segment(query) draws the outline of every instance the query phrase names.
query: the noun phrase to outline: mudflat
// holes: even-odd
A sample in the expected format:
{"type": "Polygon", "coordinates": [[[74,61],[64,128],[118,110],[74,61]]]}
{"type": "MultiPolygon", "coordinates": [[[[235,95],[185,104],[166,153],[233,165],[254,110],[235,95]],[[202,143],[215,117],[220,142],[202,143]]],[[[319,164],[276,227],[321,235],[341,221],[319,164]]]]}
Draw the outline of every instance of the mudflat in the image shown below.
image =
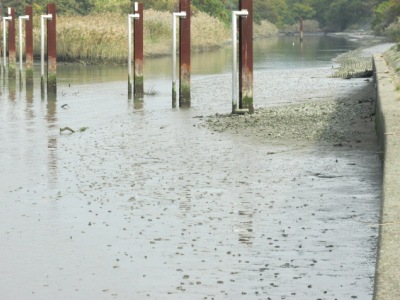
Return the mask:
{"type": "Polygon", "coordinates": [[[374,97],[372,80],[330,78],[331,67],[282,71],[255,71],[256,114],[240,116],[210,112],[230,95],[219,92],[222,84],[229,85],[230,75],[197,77],[193,81],[194,103],[203,103],[188,110],[177,110],[153,104],[157,99],[144,103],[145,109],[135,109],[115,100],[114,84],[105,83],[80,92],[78,100],[71,98],[68,110],[59,108],[60,104],[49,102],[43,105],[3,98],[0,102],[1,170],[0,190],[3,208],[0,212],[2,242],[0,246],[0,298],[9,299],[340,299],[372,299],[377,247],[381,192],[382,165],[374,127],[374,97]],[[72,121],[78,127],[89,126],[86,131],[60,135],[60,127],[71,126],[72,121]],[[95,110],[86,98],[98,102],[95,110]]]}

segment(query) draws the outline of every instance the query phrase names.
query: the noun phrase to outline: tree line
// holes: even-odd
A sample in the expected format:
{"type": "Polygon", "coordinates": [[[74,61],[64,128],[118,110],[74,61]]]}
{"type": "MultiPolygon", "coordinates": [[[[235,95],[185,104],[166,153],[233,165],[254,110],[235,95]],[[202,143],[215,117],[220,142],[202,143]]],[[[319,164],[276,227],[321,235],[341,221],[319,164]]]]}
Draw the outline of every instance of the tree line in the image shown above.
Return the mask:
{"type": "MultiPolygon", "coordinates": [[[[371,23],[377,31],[381,31],[397,20],[400,15],[400,0],[253,0],[254,10],[254,17],[256,22],[266,19],[273,23],[279,27],[296,23],[300,18],[317,20],[324,31],[342,31],[352,25],[357,24],[371,23]]],[[[58,13],[65,14],[79,14],[83,15],[97,12],[114,11],[129,12],[132,6],[133,0],[56,0],[58,13]]],[[[198,10],[203,11],[221,20],[228,24],[230,20],[230,11],[238,7],[238,0],[192,0],[191,3],[194,11],[198,10]]],[[[10,6],[15,8],[23,13],[23,7],[28,4],[33,5],[35,10],[43,10],[48,2],[56,2],[53,0],[0,0],[3,8],[10,6]]],[[[160,10],[172,11],[177,8],[177,0],[145,0],[145,7],[160,10]]]]}
{"type": "Polygon", "coordinates": [[[342,31],[355,24],[365,24],[370,23],[378,31],[384,30],[390,24],[396,21],[400,14],[400,0],[254,0],[255,16],[256,20],[265,18],[277,25],[279,27],[289,24],[297,23],[300,18],[317,20],[324,31],[342,31]]]}

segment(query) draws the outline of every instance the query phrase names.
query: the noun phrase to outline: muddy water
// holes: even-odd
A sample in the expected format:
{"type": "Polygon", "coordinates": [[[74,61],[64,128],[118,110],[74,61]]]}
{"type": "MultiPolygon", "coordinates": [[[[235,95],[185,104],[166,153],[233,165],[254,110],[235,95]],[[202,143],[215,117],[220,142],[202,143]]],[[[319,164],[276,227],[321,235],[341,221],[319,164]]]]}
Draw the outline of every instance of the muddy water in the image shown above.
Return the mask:
{"type": "MultiPolygon", "coordinates": [[[[379,213],[381,165],[373,134],[353,147],[336,147],[311,143],[258,140],[251,137],[214,132],[199,125],[206,115],[230,112],[230,95],[229,52],[223,49],[209,55],[197,55],[192,82],[192,108],[185,110],[171,108],[169,65],[164,58],[147,61],[146,89],[153,88],[159,93],[155,96],[145,96],[143,101],[129,101],[127,97],[126,71],[121,68],[59,66],[57,101],[41,96],[38,82],[27,88],[11,82],[2,74],[0,106],[0,192],[2,208],[0,212],[0,299],[372,299],[378,228],[379,213]],[[88,129],[72,134],[59,130],[67,126],[75,130],[88,129]],[[206,61],[213,61],[209,70],[206,61]]],[[[255,82],[255,106],[277,105],[336,97],[355,89],[362,89],[367,83],[362,80],[329,79],[331,64],[321,41],[313,43],[322,48],[309,63],[301,59],[301,49],[291,50],[300,58],[287,65],[289,55],[278,51],[275,46],[283,43],[293,48],[292,40],[286,38],[257,44],[255,82]]],[[[337,53],[353,45],[337,45],[337,53]]]]}

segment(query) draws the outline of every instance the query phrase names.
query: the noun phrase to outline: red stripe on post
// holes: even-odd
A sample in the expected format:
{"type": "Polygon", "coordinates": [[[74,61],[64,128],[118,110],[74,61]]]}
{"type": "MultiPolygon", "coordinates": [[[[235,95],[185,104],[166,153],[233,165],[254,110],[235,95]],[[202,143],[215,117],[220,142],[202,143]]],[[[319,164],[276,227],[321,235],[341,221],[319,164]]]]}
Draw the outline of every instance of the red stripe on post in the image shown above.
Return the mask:
{"type": "Polygon", "coordinates": [[[57,67],[56,36],[56,5],[53,3],[49,3],[47,6],[47,14],[51,14],[52,18],[47,20],[47,62],[48,66],[47,83],[47,91],[56,93],[56,73],[57,67]]]}
{"type": "Polygon", "coordinates": [[[248,11],[248,16],[240,18],[239,23],[239,109],[249,109],[250,114],[254,112],[253,99],[253,0],[240,0],[240,10],[245,9],[248,11]]]}
{"type": "Polygon", "coordinates": [[[138,3],[138,11],[133,12],[140,15],[139,19],[134,19],[134,97],[139,97],[139,98],[143,97],[144,92],[143,71],[143,59],[144,61],[143,49],[143,3],[138,3]]]}
{"type": "Polygon", "coordinates": [[[26,60],[25,64],[26,70],[26,79],[32,80],[33,78],[33,19],[32,6],[26,6],[25,11],[25,15],[29,15],[29,19],[25,21],[25,44],[26,60]]]}
{"type": "Polygon", "coordinates": [[[190,73],[191,66],[190,58],[191,60],[191,21],[190,0],[180,0],[179,7],[181,12],[186,12],[186,18],[180,18],[180,24],[179,33],[180,37],[179,42],[180,47],[179,58],[180,69],[179,74],[180,74],[179,97],[179,107],[190,107],[191,103],[190,73]]]}
{"type": "Polygon", "coordinates": [[[8,36],[8,41],[9,61],[9,76],[11,77],[15,77],[16,75],[16,46],[15,25],[15,18],[16,18],[15,14],[15,10],[14,8],[10,8],[9,14],[12,18],[13,19],[9,21],[8,36]]]}

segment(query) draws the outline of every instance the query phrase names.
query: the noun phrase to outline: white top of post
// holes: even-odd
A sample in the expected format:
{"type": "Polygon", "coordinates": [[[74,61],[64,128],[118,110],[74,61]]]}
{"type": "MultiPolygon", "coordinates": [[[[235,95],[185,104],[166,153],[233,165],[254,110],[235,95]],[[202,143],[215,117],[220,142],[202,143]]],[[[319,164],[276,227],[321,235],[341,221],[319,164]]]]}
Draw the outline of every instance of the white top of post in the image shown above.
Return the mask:
{"type": "Polygon", "coordinates": [[[175,88],[176,82],[176,26],[176,19],[177,17],[182,18],[186,18],[186,11],[183,11],[179,12],[175,12],[173,13],[172,24],[172,32],[172,56],[173,60],[172,65],[173,63],[172,74],[172,80],[173,88],[175,88]]]}
{"type": "MultiPolygon", "coordinates": [[[[3,17],[3,60],[4,58],[3,64],[4,68],[5,68],[7,64],[6,55],[7,45],[7,41],[6,37],[7,37],[6,31],[7,23],[5,22],[13,20],[12,19],[12,16],[6,16],[8,17],[3,17]]],[[[10,12],[10,7],[9,10],[10,12]]]]}
{"type": "Polygon", "coordinates": [[[41,29],[40,27],[41,31],[41,77],[45,76],[44,75],[44,20],[47,19],[51,20],[52,18],[52,14],[48,14],[46,15],[41,15],[41,29]]]}
{"type": "MultiPolygon", "coordinates": [[[[131,20],[134,19],[138,19],[140,18],[140,14],[136,13],[134,14],[128,14],[128,77],[129,79],[132,78],[132,24],[131,20]]],[[[136,1],[135,3],[135,12],[136,10],[136,1]]],[[[131,83],[130,81],[129,84],[131,83]]]]}

